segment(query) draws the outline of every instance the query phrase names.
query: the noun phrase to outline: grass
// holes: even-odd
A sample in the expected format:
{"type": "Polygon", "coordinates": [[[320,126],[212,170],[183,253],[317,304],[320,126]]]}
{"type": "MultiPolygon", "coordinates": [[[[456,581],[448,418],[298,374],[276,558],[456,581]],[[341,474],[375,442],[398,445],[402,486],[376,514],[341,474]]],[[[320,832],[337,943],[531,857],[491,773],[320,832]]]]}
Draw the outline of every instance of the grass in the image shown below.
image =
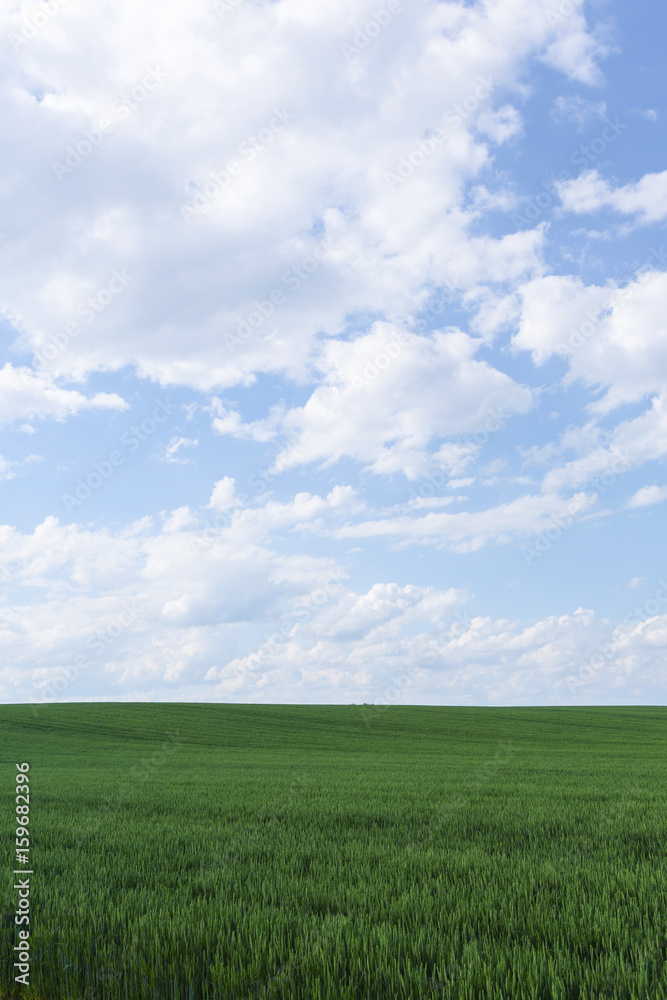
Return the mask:
{"type": "Polygon", "coordinates": [[[236,998],[319,1000],[450,998],[454,1000],[667,1000],[667,776],[665,708],[472,708],[123,704],[70,704],[0,707],[0,788],[8,819],[0,933],[0,994],[44,1000],[230,1000],[236,998]],[[13,791],[16,762],[30,762],[32,855],[31,988],[13,991],[14,910],[13,791]]]}

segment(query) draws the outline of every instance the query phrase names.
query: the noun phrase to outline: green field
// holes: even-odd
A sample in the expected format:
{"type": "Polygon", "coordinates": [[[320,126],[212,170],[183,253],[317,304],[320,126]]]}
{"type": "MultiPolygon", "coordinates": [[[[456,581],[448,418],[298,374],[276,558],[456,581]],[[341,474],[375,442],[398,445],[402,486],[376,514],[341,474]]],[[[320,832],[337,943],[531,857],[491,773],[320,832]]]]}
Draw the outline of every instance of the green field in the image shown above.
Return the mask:
{"type": "Polygon", "coordinates": [[[0,996],[48,1000],[219,1000],[226,998],[369,998],[484,998],[490,1000],[667,998],[667,708],[476,708],[153,704],[70,704],[0,707],[0,783],[6,827],[2,904],[0,996]],[[15,764],[30,763],[31,897],[31,986],[13,989],[16,894],[13,888],[15,764]]]}

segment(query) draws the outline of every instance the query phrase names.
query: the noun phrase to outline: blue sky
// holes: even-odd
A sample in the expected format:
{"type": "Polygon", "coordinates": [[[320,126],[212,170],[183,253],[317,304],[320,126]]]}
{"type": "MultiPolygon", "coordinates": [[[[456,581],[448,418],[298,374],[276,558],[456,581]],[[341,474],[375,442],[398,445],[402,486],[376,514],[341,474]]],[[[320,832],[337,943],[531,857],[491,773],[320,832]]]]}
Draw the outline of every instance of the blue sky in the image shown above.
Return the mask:
{"type": "Polygon", "coordinates": [[[0,377],[0,697],[2,701],[119,700],[512,705],[665,703],[667,568],[660,543],[667,491],[667,294],[664,29],[667,15],[650,3],[496,0],[484,3],[198,0],[177,10],[122,0],[94,9],[56,1],[18,4],[0,15],[7,53],[3,62],[0,377]]]}

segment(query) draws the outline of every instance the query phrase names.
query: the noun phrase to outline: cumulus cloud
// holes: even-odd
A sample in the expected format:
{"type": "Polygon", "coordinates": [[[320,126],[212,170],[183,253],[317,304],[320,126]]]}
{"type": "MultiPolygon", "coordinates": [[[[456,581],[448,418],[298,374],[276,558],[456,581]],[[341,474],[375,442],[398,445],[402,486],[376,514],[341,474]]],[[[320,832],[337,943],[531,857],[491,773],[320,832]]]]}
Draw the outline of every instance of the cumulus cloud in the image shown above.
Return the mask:
{"type": "Polygon", "coordinates": [[[489,160],[476,120],[497,143],[516,133],[519,115],[502,95],[519,86],[532,60],[544,56],[571,78],[592,77],[594,60],[601,54],[580,14],[552,25],[531,0],[496,0],[483,6],[418,2],[405,8],[374,43],[350,61],[341,53],[375,9],[364,0],[306,10],[301,0],[239,5],[223,24],[207,1],[199,0],[165,18],[149,4],[141,13],[124,1],[107,12],[104,37],[91,58],[86,39],[99,36],[99,11],[64,9],[28,43],[21,35],[28,7],[3,12],[0,30],[19,39],[3,77],[3,107],[14,167],[4,179],[1,295],[16,334],[15,349],[45,357],[50,375],[83,378],[87,373],[131,368],[142,377],[207,391],[248,384],[262,371],[301,377],[319,333],[336,334],[352,315],[379,310],[389,319],[403,318],[421,304],[425,288],[446,277],[463,290],[482,281],[503,282],[539,270],[542,235],[534,231],[497,238],[470,233],[473,217],[460,209],[462,192],[489,160]],[[424,136],[440,126],[448,132],[448,142],[395,191],[383,179],[424,136]],[[258,303],[268,304],[256,327],[248,321],[258,303]],[[474,98],[482,79],[490,81],[485,98],[474,98]],[[72,52],[78,53],[76,75],[71,72],[72,52]]]}
{"type": "Polygon", "coordinates": [[[219,513],[210,518],[183,507],[159,519],[145,518],[114,532],[75,524],[63,525],[52,515],[26,534],[8,525],[0,527],[6,595],[0,602],[0,643],[6,665],[2,698],[34,697],[80,655],[88,661],[69,697],[99,694],[102,689],[144,691],[163,686],[201,667],[214,655],[232,655],[239,634],[246,630],[249,640],[264,619],[277,616],[283,604],[308,594],[327,578],[344,579],[346,573],[333,559],[295,552],[278,554],[270,544],[284,531],[300,531],[325,513],[354,506],[351,491],[337,487],[325,498],[300,493],[288,504],[269,503],[257,509],[233,510],[230,519],[220,513],[235,506],[227,484],[220,480],[212,492],[211,507],[219,513]],[[40,596],[35,601],[25,596],[31,590],[40,596]]]}
{"type": "Polygon", "coordinates": [[[500,144],[521,133],[523,126],[522,120],[518,110],[511,105],[506,105],[494,112],[482,112],[478,119],[478,128],[481,133],[487,136],[496,144],[500,144]]]}
{"type": "MultiPolygon", "coordinates": [[[[4,334],[13,360],[0,371],[0,422],[8,427],[0,474],[8,483],[39,457],[19,455],[29,433],[39,449],[45,424],[87,413],[115,415],[150,384],[181,387],[189,422],[161,443],[158,493],[127,460],[129,523],[118,526],[112,500],[99,522],[63,524],[43,511],[49,490],[35,490],[33,525],[0,526],[0,693],[4,701],[44,696],[83,697],[330,701],[381,700],[389,688],[405,700],[464,703],[560,702],[575,695],[565,679],[605,636],[614,639],[613,666],[604,684],[629,698],[643,683],[666,629],[659,613],[614,630],[590,610],[523,621],[464,614],[469,595],[444,563],[438,587],[408,582],[417,562],[350,583],[347,574],[365,545],[421,546],[463,554],[523,541],[546,528],[576,505],[584,517],[599,511],[599,495],[582,488],[623,454],[637,465],[667,453],[665,417],[664,273],[587,286],[580,277],[549,274],[549,223],[510,233],[498,215],[515,207],[515,181],[497,167],[501,144],[522,138],[538,62],[587,87],[602,82],[599,62],[609,51],[576,3],[568,16],[529,0],[405,4],[377,40],[355,41],[378,7],[368,0],[243,2],[222,19],[208,0],[197,0],[169,11],[119,0],[106,11],[66,6],[29,40],[21,33],[34,8],[23,1],[0,12],[0,28],[12,51],[0,74],[7,167],[3,178],[0,289],[4,334]],[[563,364],[565,389],[575,382],[588,390],[584,422],[551,441],[540,412],[530,443],[511,433],[527,426],[545,393],[533,369],[556,356],[563,364]],[[196,455],[202,477],[211,430],[214,448],[208,498],[200,508],[188,499],[179,465],[196,455]],[[243,476],[263,445],[267,491],[251,502],[244,493],[243,476]],[[616,424],[602,421],[619,406],[645,400],[646,410],[616,424]],[[514,466],[518,439],[523,460],[541,465],[542,489],[514,466]],[[481,483],[474,468],[492,431],[508,458],[485,453],[481,483]],[[386,493],[409,478],[417,504],[386,493]],[[445,496],[427,493],[435,469],[445,496]],[[341,469],[360,483],[336,481],[341,469]]],[[[576,213],[608,207],[639,222],[663,219],[663,174],[618,187],[592,171],[560,188],[564,207],[576,213]]],[[[579,126],[605,111],[603,101],[557,101],[557,113],[579,126]]],[[[640,509],[663,487],[644,487],[627,504],[640,509]]]]}
{"type": "Polygon", "coordinates": [[[236,494],[235,481],[232,477],[226,476],[215,483],[214,488],[207,506],[218,511],[225,511],[235,506],[239,506],[241,502],[236,494]]]}
{"type": "Polygon", "coordinates": [[[660,503],[667,499],[667,486],[661,486],[654,485],[642,487],[627,500],[627,506],[631,508],[644,507],[660,503]]]}
{"type": "Polygon", "coordinates": [[[382,584],[361,595],[348,594],[309,621],[268,637],[262,647],[208,673],[212,697],[235,698],[249,686],[259,700],[317,701],[318,692],[331,691],[333,702],[363,701],[377,708],[362,710],[364,719],[371,722],[383,706],[394,704],[558,705],[571,703],[616,704],[620,698],[636,702],[650,697],[652,651],[667,629],[667,616],[645,617],[636,624],[630,620],[615,629],[586,609],[525,623],[519,621],[466,615],[464,592],[436,592],[429,595],[436,615],[424,613],[425,591],[415,587],[410,596],[399,586],[382,584]]]}
{"type": "MultiPolygon", "coordinates": [[[[316,362],[320,383],[303,407],[289,409],[281,419],[281,430],[289,439],[288,448],[276,459],[282,467],[316,461],[329,465],[344,456],[356,458],[380,475],[400,471],[412,479],[427,471],[431,463],[426,450],[433,439],[471,433],[482,429],[493,416],[501,423],[513,414],[526,412],[533,405],[533,392],[476,356],[482,342],[454,328],[423,336],[399,330],[389,324],[377,322],[368,334],[351,342],[335,339],[326,342],[316,362]]],[[[443,444],[439,456],[457,474],[467,465],[475,446],[443,444]]]]}
{"type": "Polygon", "coordinates": [[[667,293],[667,272],[648,268],[621,286],[611,282],[605,286],[587,285],[578,277],[568,275],[539,277],[519,287],[520,304],[518,328],[512,339],[513,347],[529,351],[538,365],[556,355],[568,364],[567,382],[579,381],[589,386],[606,390],[602,396],[589,404],[592,413],[606,414],[622,404],[634,402],[663,390],[667,373],[667,328],[664,315],[664,300],[667,293]]]}
{"type": "Polygon", "coordinates": [[[586,22],[581,10],[573,10],[563,13],[554,8],[546,12],[547,21],[558,29],[557,36],[549,43],[543,58],[548,65],[565,73],[571,78],[581,83],[594,86],[602,84],[603,78],[598,62],[612,51],[611,47],[586,31],[586,22]]]}
{"type": "Polygon", "coordinates": [[[266,419],[249,422],[244,422],[242,417],[238,410],[225,406],[224,402],[218,397],[214,397],[206,410],[213,415],[211,427],[218,435],[228,435],[236,438],[261,442],[267,442],[273,440],[276,435],[276,428],[284,411],[284,406],[276,406],[272,408],[270,415],[266,419]]]}
{"type": "Polygon", "coordinates": [[[82,411],[93,409],[125,410],[129,406],[121,397],[114,393],[97,393],[89,397],[80,392],[59,387],[50,379],[37,374],[31,369],[24,367],[15,367],[10,363],[6,363],[0,371],[0,424],[9,424],[19,420],[32,419],[48,419],[63,420],[82,411]]]}
{"type": "Polygon", "coordinates": [[[609,208],[621,214],[635,216],[638,223],[649,224],[663,220],[667,215],[667,171],[645,174],[639,181],[621,186],[614,187],[594,169],[585,172],[576,178],[557,185],[558,190],[564,209],[580,214],[595,212],[603,208],[609,208]]]}
{"type": "Polygon", "coordinates": [[[616,628],[586,609],[529,622],[468,615],[466,608],[473,595],[454,585],[434,587],[378,581],[361,590],[348,585],[345,571],[333,560],[300,553],[278,553],[274,543],[280,531],[298,529],[349,510],[355,501],[350,491],[339,487],[324,498],[302,493],[286,504],[270,502],[252,509],[233,507],[233,483],[221,479],[212,492],[211,505],[223,518],[207,524],[204,515],[183,507],[158,520],[149,517],[115,532],[61,524],[50,516],[30,534],[5,525],[1,530],[4,589],[19,585],[38,590],[39,599],[0,599],[1,694],[5,700],[41,700],[55,697],[178,698],[199,700],[384,702],[486,704],[606,702],[648,691],[653,652],[665,645],[667,586],[640,607],[630,609],[616,628]]]}

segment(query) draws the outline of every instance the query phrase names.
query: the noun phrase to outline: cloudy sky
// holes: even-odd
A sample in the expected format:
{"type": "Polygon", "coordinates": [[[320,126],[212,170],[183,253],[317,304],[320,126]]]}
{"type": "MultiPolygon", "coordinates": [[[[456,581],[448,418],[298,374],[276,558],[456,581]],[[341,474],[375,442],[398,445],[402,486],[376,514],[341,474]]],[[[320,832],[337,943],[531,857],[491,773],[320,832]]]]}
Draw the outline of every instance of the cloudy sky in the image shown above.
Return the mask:
{"type": "Polygon", "coordinates": [[[409,0],[191,0],[186,4],[15,0],[0,12],[2,42],[0,465],[0,700],[117,700],[514,705],[666,703],[667,569],[662,541],[667,495],[667,297],[664,12],[648,0],[409,0]]]}

